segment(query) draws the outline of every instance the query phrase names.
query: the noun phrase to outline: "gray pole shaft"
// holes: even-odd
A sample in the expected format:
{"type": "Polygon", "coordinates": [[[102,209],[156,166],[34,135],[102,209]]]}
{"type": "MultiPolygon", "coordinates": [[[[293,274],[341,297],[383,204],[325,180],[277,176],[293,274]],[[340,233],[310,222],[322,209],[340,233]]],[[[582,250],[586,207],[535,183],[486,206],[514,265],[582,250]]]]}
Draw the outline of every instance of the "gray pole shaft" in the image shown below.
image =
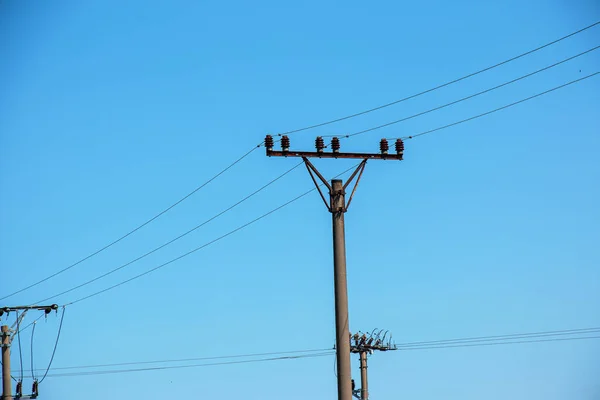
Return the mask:
{"type": "Polygon", "coordinates": [[[1,327],[2,339],[2,371],[3,393],[3,400],[12,400],[12,387],[10,367],[10,341],[9,328],[6,324],[1,327]]]}
{"type": "Polygon", "coordinates": [[[361,400],[368,400],[368,389],[367,366],[367,353],[363,350],[360,354],[360,360],[361,382],[361,387],[360,396],[361,400]]]}
{"type": "Polygon", "coordinates": [[[342,180],[332,180],[331,205],[333,228],[334,281],[335,301],[337,365],[338,400],[352,400],[350,345],[346,267],[345,240],[344,223],[345,199],[342,180]]]}

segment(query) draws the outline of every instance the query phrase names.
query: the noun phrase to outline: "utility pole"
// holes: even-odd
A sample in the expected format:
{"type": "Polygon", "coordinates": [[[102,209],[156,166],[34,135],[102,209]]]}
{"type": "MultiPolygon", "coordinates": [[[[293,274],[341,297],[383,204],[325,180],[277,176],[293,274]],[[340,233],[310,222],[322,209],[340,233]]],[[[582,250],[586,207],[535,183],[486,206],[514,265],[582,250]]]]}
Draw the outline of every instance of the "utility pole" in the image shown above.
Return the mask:
{"type": "Polygon", "coordinates": [[[325,146],[322,136],[315,139],[316,152],[300,151],[290,151],[290,141],[288,136],[281,136],[281,151],[274,150],[274,138],[268,134],[265,139],[266,155],[282,157],[301,157],[325,205],[332,215],[334,274],[336,345],[338,400],[351,400],[353,394],[350,357],[351,348],[349,340],[349,320],[346,263],[344,215],[347,211],[366,165],[367,159],[394,159],[403,160],[404,145],[401,139],[396,140],[396,154],[388,154],[388,140],[382,139],[380,143],[380,153],[340,153],[340,139],[334,136],[331,141],[331,152],[324,152],[325,146]],[[345,184],[339,179],[333,179],[330,184],[313,165],[308,158],[358,159],[362,160],[345,184]],[[352,182],[356,178],[354,186],[347,202],[346,201],[346,189],[352,182]],[[329,199],[324,195],[317,178],[329,191],[329,199]]]}
{"type": "Polygon", "coordinates": [[[12,400],[12,384],[11,379],[10,356],[10,346],[11,342],[10,337],[9,328],[6,324],[1,327],[2,339],[2,371],[3,393],[2,399],[7,400],[12,400]]]}
{"type": "Polygon", "coordinates": [[[352,392],[355,398],[362,400],[368,400],[369,396],[368,391],[367,356],[375,351],[384,351],[397,350],[397,346],[391,342],[391,335],[386,343],[386,337],[388,333],[387,330],[381,338],[382,330],[376,333],[377,330],[375,330],[369,334],[362,334],[356,333],[355,335],[351,336],[349,341],[352,353],[358,353],[360,358],[361,388],[352,392]]]}
{"type": "MultiPolygon", "coordinates": [[[[1,326],[2,344],[2,377],[3,391],[2,400],[13,400],[12,390],[10,358],[10,350],[12,339],[12,333],[14,330],[7,325],[1,326]]],[[[20,316],[17,314],[17,320],[13,326],[17,325],[17,330],[26,312],[30,310],[37,310],[44,311],[46,315],[53,311],[58,310],[58,305],[56,304],[45,306],[22,306],[4,307],[0,308],[0,318],[5,313],[9,314],[12,311],[23,311],[20,316]]],[[[34,380],[32,392],[34,393],[30,396],[22,396],[22,383],[20,380],[17,384],[17,391],[16,398],[36,398],[38,394],[38,382],[34,380]]]]}

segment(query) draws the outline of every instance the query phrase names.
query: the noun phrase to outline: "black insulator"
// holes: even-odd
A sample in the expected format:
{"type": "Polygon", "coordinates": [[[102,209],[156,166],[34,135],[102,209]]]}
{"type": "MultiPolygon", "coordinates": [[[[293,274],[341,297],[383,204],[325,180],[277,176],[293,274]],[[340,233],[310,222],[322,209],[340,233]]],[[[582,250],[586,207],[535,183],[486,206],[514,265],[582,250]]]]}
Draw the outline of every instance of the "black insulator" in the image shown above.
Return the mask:
{"type": "Polygon", "coordinates": [[[32,398],[33,396],[37,397],[38,395],[38,382],[36,379],[33,383],[32,388],[32,398]]]}
{"type": "Polygon", "coordinates": [[[402,154],[404,151],[404,143],[402,139],[397,139],[395,143],[395,147],[396,151],[398,154],[402,154]]]}
{"type": "Polygon", "coordinates": [[[380,149],[382,154],[387,154],[389,149],[388,141],[384,138],[385,139],[381,139],[380,144],[380,149]]]}
{"type": "Polygon", "coordinates": [[[333,137],[331,141],[331,147],[334,153],[338,153],[340,149],[340,143],[339,138],[335,137],[333,137]]]}
{"type": "Polygon", "coordinates": [[[266,135],[264,144],[267,150],[272,150],[274,145],[274,141],[272,136],[270,135],[266,135]]]}
{"type": "Polygon", "coordinates": [[[288,151],[290,146],[290,141],[288,136],[282,136],[281,141],[282,150],[284,151],[288,151]]]}
{"type": "Polygon", "coordinates": [[[16,397],[21,397],[22,395],[22,383],[23,382],[19,381],[16,386],[16,397]]]}
{"type": "Polygon", "coordinates": [[[324,141],[322,137],[320,136],[315,139],[315,145],[317,152],[323,152],[323,150],[325,147],[324,141]]]}

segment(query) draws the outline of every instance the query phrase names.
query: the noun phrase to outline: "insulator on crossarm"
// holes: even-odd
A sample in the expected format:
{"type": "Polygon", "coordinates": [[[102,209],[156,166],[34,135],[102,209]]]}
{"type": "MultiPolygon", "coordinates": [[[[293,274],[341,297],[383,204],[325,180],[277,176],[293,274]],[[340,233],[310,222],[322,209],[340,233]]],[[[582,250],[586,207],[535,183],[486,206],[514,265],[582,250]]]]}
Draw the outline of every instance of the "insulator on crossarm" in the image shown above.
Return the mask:
{"type": "Polygon", "coordinates": [[[35,379],[32,385],[32,398],[37,398],[38,394],[38,381],[36,380],[35,379]]]}
{"type": "Polygon", "coordinates": [[[318,153],[322,153],[325,147],[323,137],[319,136],[315,139],[315,146],[318,153]]]}
{"type": "Polygon", "coordinates": [[[282,136],[281,141],[281,143],[282,151],[286,152],[289,151],[290,143],[289,137],[287,136],[282,136]]]}
{"type": "Polygon", "coordinates": [[[14,396],[18,398],[22,397],[22,381],[18,381],[16,387],[16,396],[14,396]]]}
{"type": "Polygon", "coordinates": [[[404,143],[402,139],[397,139],[395,143],[395,148],[400,160],[404,159],[403,158],[404,148],[404,143]]]}
{"type": "Polygon", "coordinates": [[[380,140],[380,150],[382,154],[388,154],[389,147],[388,142],[385,138],[380,140]]]}
{"type": "Polygon", "coordinates": [[[265,144],[266,149],[270,151],[273,150],[274,142],[273,137],[270,135],[266,135],[264,144],[265,144]]]}
{"type": "Polygon", "coordinates": [[[339,138],[335,137],[333,137],[331,141],[331,146],[333,153],[339,153],[340,147],[340,142],[339,138]]]}

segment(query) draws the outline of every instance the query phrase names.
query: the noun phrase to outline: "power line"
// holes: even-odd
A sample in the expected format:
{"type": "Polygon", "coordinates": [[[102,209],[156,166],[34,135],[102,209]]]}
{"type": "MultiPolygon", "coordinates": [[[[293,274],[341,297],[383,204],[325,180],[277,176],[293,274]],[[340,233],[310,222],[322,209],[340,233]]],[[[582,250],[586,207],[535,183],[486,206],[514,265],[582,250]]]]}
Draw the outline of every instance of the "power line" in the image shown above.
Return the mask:
{"type": "Polygon", "coordinates": [[[54,295],[36,302],[38,304],[68,293],[80,288],[88,285],[96,281],[112,274],[158,251],[195,231],[233,209],[265,189],[285,176],[303,164],[301,162],[296,165],[245,197],[229,207],[180,235],[155,248],[136,258],[126,263],[107,272],[80,284],[54,295]]]}
{"type": "Polygon", "coordinates": [[[47,375],[51,377],[86,376],[91,375],[100,375],[137,372],[176,369],[193,368],[210,366],[225,365],[242,364],[262,362],[273,361],[297,359],[321,357],[334,355],[335,351],[330,351],[326,352],[306,355],[286,356],[251,360],[249,360],[223,362],[196,364],[186,365],[166,366],[152,367],[131,369],[119,370],[112,370],[94,371],[78,372],[54,374],[47,375]]]}
{"type": "Polygon", "coordinates": [[[403,98],[392,102],[350,115],[320,123],[289,131],[279,134],[282,135],[287,135],[324,126],[352,118],[376,111],[423,95],[451,85],[493,69],[548,47],[573,36],[592,28],[600,23],[599,21],[592,24],[572,33],[521,54],[480,70],[426,90],[403,98]]]}
{"type": "MultiPolygon", "coordinates": [[[[101,290],[80,298],[69,303],[66,305],[72,305],[101,294],[116,288],[144,276],[173,263],[215,243],[253,224],[307,195],[317,189],[313,188],[296,197],[291,200],[248,222],[214,239],[198,247],[151,269],[125,280],[101,290]]],[[[340,176],[356,167],[355,165],[339,174],[336,177],[340,176]]]]}
{"type": "MultiPolygon", "coordinates": [[[[571,85],[598,75],[600,72],[596,72],[586,76],[566,83],[562,85],[558,86],[537,94],[512,103],[472,117],[465,119],[446,125],[426,131],[416,134],[402,137],[402,139],[410,139],[448,128],[454,126],[473,120],[477,119],[508,108],[544,95],[553,92],[557,90],[571,85]]],[[[388,138],[388,140],[394,140],[398,138],[388,138]]]]}
{"type": "Polygon", "coordinates": [[[63,309],[60,322],[56,340],[55,343],[49,363],[45,373],[39,382],[40,384],[43,382],[47,375],[49,370],[50,370],[56,351],[60,337],[66,308],[67,307],[63,306],[63,309]]]}
{"type": "Polygon", "coordinates": [[[261,146],[261,144],[259,144],[241,156],[211,178],[177,201],[154,216],[132,230],[122,236],[74,263],[38,281],[0,298],[0,301],[34,287],[73,268],[91,258],[113,246],[152,222],[172,209],[184,201],[203,188],[223,174],[241,161],[249,155],[255,150],[261,146]]]}
{"type": "Polygon", "coordinates": [[[31,375],[33,380],[36,380],[35,375],[34,370],[35,372],[34,363],[34,337],[36,325],[36,323],[34,320],[31,336],[30,351],[31,371],[31,375]]]}
{"type": "Polygon", "coordinates": [[[399,344],[397,344],[397,347],[410,347],[428,345],[447,344],[452,343],[463,342],[490,341],[510,339],[518,339],[528,337],[534,337],[581,334],[600,332],[600,327],[594,327],[592,328],[587,328],[563,330],[545,331],[525,333],[520,333],[489,336],[469,337],[450,339],[428,341],[410,342],[399,344]]]}
{"type": "MultiPolygon", "coordinates": [[[[261,353],[237,355],[165,360],[89,365],[52,368],[52,371],[59,370],[97,368],[116,366],[137,365],[159,363],[184,362],[216,359],[239,358],[298,353],[311,353],[291,356],[285,356],[261,359],[257,359],[211,363],[191,364],[124,369],[115,369],[96,371],[84,371],[53,374],[48,374],[49,377],[58,377],[92,375],[110,374],[134,372],[188,368],[208,366],[250,363],[268,361],[317,357],[332,355],[336,352],[329,349],[312,349],[283,352],[261,353]]],[[[552,331],[505,335],[458,339],[450,339],[443,341],[434,341],[441,344],[436,345],[403,347],[410,344],[423,343],[435,343],[433,342],[416,342],[400,344],[398,350],[422,350],[500,345],[548,342],[556,342],[593,339],[599,339],[600,336],[590,336],[563,338],[540,339],[533,335],[557,334],[562,333],[581,334],[592,333],[583,331],[598,330],[598,328],[587,328],[559,331],[552,331]],[[458,340],[467,340],[487,338],[499,338],[504,337],[503,341],[479,343],[449,343],[458,340]],[[516,335],[532,335],[524,340],[517,340],[516,335]],[[445,344],[440,342],[450,342],[445,344]]]]}
{"type": "Polygon", "coordinates": [[[258,357],[278,355],[296,354],[303,353],[320,353],[333,350],[329,348],[324,348],[322,349],[299,350],[276,352],[256,353],[233,355],[189,358],[173,359],[159,360],[115,363],[88,365],[75,366],[59,367],[51,368],[52,371],[74,369],[82,369],[97,368],[121,366],[168,363],[179,362],[201,361],[223,359],[243,358],[258,357]]]}
{"type": "MultiPolygon", "coordinates": [[[[600,46],[595,47],[540,69],[493,87],[473,94],[462,98],[419,113],[415,114],[393,121],[381,125],[366,129],[342,136],[343,138],[348,138],[376,130],[403,122],[429,113],[457,104],[503,87],[517,82],[572,60],[583,55],[587,54],[600,48],[600,46]]],[[[323,135],[323,137],[331,137],[338,136],[340,135],[323,135]]]]}
{"type": "Polygon", "coordinates": [[[472,347],[513,344],[533,343],[544,342],[567,341],[577,340],[592,339],[599,339],[600,336],[591,336],[587,337],[563,338],[529,340],[515,341],[493,342],[484,343],[462,344],[454,344],[434,346],[413,347],[399,348],[397,350],[419,350],[442,349],[449,348],[472,347]]]}

